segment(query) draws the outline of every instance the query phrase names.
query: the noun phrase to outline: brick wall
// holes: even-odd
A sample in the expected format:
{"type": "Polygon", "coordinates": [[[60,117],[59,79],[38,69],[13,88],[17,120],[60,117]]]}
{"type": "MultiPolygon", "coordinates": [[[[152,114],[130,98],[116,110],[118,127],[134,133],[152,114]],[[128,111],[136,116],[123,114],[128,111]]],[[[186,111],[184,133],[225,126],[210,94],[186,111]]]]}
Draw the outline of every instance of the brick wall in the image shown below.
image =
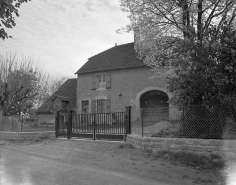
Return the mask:
{"type": "Polygon", "coordinates": [[[225,140],[203,139],[197,139],[175,138],[163,138],[147,137],[143,137],[136,135],[127,135],[127,142],[131,144],[136,148],[144,150],[148,150],[153,152],[164,151],[162,150],[169,151],[178,152],[180,151],[196,153],[205,155],[216,154],[228,159],[236,159],[236,140],[225,140]]]}
{"type": "Polygon", "coordinates": [[[55,138],[55,133],[54,131],[40,132],[4,132],[0,131],[0,140],[28,140],[44,138],[46,139],[47,138],[51,139],[55,138]]]}
{"type": "Polygon", "coordinates": [[[154,79],[150,79],[154,72],[148,67],[140,67],[136,68],[125,69],[115,70],[108,71],[111,75],[111,88],[103,90],[92,90],[93,75],[105,74],[108,72],[100,73],[90,73],[79,75],[77,79],[77,113],[81,113],[81,100],[89,100],[90,107],[89,108],[89,112],[92,112],[91,101],[95,99],[111,99],[111,111],[114,112],[125,111],[125,106],[132,106],[132,120],[135,120],[139,118],[139,109],[140,105],[139,99],[141,94],[149,90],[161,90],[167,93],[167,84],[166,79],[164,75],[160,75],[159,77],[154,79]],[[121,96],[118,95],[121,94],[121,96]]]}

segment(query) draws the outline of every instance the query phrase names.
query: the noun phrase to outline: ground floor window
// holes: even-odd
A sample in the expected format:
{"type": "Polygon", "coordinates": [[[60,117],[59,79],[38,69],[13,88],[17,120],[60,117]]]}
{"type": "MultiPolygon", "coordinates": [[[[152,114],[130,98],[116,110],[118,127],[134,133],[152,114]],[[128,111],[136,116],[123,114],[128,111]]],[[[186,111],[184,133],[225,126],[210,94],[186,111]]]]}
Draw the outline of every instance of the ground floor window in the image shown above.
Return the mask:
{"type": "Polygon", "coordinates": [[[105,99],[100,99],[98,100],[97,101],[97,113],[105,113],[105,99]]]}
{"type": "Polygon", "coordinates": [[[96,100],[92,100],[92,113],[110,113],[111,111],[111,100],[109,99],[98,99],[96,100]]]}
{"type": "Polygon", "coordinates": [[[86,100],[82,101],[82,112],[81,110],[82,114],[90,113],[89,112],[89,100],[86,100]]]}

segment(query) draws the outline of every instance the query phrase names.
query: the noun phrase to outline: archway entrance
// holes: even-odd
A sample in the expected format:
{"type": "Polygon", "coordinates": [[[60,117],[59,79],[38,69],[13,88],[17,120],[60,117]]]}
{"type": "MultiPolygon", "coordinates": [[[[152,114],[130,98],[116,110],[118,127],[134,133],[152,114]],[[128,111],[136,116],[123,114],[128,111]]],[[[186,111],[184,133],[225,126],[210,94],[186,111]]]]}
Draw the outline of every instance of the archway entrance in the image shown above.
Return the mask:
{"type": "Polygon", "coordinates": [[[169,104],[168,102],[169,98],[167,94],[165,92],[157,90],[151,90],[146,92],[141,95],[140,100],[141,116],[143,121],[145,121],[145,125],[151,125],[156,123],[160,121],[167,120],[169,119],[169,104]]]}
{"type": "Polygon", "coordinates": [[[167,107],[169,106],[168,101],[169,100],[168,95],[164,92],[157,90],[150,90],[152,91],[148,91],[142,94],[140,98],[140,108],[154,108],[167,107]]]}

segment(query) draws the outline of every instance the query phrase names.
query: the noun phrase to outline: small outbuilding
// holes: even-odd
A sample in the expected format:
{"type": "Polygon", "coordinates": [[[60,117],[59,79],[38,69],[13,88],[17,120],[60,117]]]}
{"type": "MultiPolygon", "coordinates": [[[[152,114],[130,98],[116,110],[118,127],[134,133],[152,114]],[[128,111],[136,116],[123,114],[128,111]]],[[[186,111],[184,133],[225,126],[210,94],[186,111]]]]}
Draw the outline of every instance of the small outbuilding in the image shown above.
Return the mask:
{"type": "Polygon", "coordinates": [[[68,79],[56,92],[43,103],[41,107],[40,107],[36,110],[37,118],[37,123],[39,126],[42,125],[54,125],[55,121],[55,115],[56,111],[75,111],[76,109],[76,90],[77,80],[75,79],[68,79]]]}

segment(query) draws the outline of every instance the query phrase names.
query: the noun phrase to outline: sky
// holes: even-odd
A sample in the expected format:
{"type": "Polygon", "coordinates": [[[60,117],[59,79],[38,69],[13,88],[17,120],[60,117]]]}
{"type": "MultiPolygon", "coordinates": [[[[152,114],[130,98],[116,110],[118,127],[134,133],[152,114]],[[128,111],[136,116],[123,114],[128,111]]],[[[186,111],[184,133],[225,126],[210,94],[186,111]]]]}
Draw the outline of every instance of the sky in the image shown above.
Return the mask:
{"type": "Polygon", "coordinates": [[[7,29],[8,34],[14,37],[3,41],[0,39],[0,52],[4,54],[7,53],[15,53],[19,56],[28,56],[33,57],[46,72],[49,73],[52,78],[59,79],[63,77],[72,78],[76,78],[75,72],[91,57],[103,51],[115,46],[115,42],[118,45],[133,42],[133,33],[116,34],[116,30],[124,27],[130,22],[126,14],[120,10],[120,4],[119,0],[31,0],[30,2],[22,4],[19,10],[20,17],[16,17],[16,26],[12,29],[7,29]]]}

